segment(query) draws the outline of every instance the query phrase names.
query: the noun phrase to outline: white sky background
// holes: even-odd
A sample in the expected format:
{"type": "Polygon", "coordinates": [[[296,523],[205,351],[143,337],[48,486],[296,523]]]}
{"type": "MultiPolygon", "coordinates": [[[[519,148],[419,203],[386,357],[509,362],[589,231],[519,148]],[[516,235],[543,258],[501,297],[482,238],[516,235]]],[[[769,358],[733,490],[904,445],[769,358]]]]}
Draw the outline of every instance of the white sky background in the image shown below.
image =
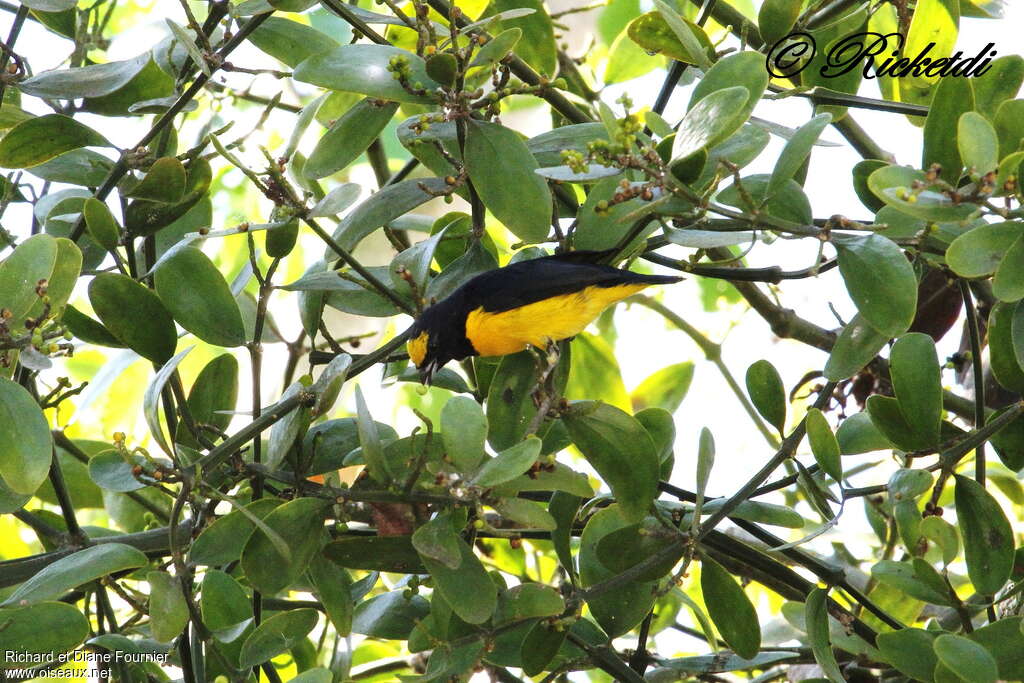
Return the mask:
{"type": "MultiPolygon", "coordinates": [[[[616,353],[629,391],[664,364],[693,359],[697,369],[691,391],[676,414],[676,467],[672,482],[692,489],[695,452],[700,427],[708,426],[715,435],[718,456],[709,487],[710,495],[728,495],[772,454],[712,365],[703,361],[698,348],[681,332],[669,329],[659,315],[641,307],[618,311],[616,353]]],[[[715,341],[725,340],[723,357],[740,383],[748,365],[765,357],[778,368],[788,389],[808,371],[822,368],[827,355],[797,342],[776,340],[765,322],[755,313],[737,308],[712,314],[704,314],[695,282],[689,281],[664,289],[664,302],[715,341]]],[[[817,218],[840,214],[856,219],[871,217],[852,191],[850,169],[860,158],[834,129],[827,128],[822,138],[844,144],[837,148],[815,147],[805,189],[817,218]]],[[[816,279],[784,282],[780,289],[782,304],[827,329],[839,326],[828,307],[830,301],[847,321],[855,312],[836,269],[816,279]]],[[[957,47],[970,56],[992,41],[1000,56],[1021,51],[1019,31],[1024,24],[1024,5],[1009,2],[1004,21],[962,19],[957,47]]],[[[902,164],[920,165],[921,129],[910,125],[902,115],[856,110],[855,120],[902,164]]],[[[135,28],[115,40],[109,53],[111,60],[132,57],[164,36],[163,15],[182,22],[180,6],[166,0],[149,4],[159,9],[148,26],[135,28]]],[[[32,21],[27,23],[17,44],[17,51],[27,57],[36,73],[62,65],[71,43],[53,38],[32,21]]],[[[750,266],[778,265],[791,270],[812,264],[817,248],[811,239],[757,246],[748,257],[750,266]]],[[[754,115],[797,128],[811,116],[811,104],[798,97],[779,101],[761,101],[754,115]]],[[[150,119],[107,119],[84,116],[84,120],[123,148],[133,145],[149,127],[150,119]]],[[[642,78],[606,90],[602,98],[618,111],[614,101],[624,89],[639,108],[653,103],[665,72],[658,70],[642,78]]],[[[387,422],[395,411],[395,389],[378,389],[374,370],[358,378],[375,416],[387,422]]],[[[858,503],[841,520],[842,538],[855,552],[867,541],[858,503]]],[[[281,292],[272,304],[274,315],[289,335],[299,327],[292,296],[281,292]]],[[[785,141],[775,137],[760,158],[744,170],[744,175],[770,172],[785,141]]],[[[503,121],[530,135],[541,132],[550,124],[539,108],[532,117],[506,116],[503,121]]],[[[265,145],[271,132],[290,135],[292,114],[275,114],[253,141],[265,145]]],[[[5,215],[4,226],[20,238],[28,234],[28,212],[16,205],[5,215]]],[[[275,61],[247,45],[232,58],[236,63],[281,68],[275,61]]],[[[687,86],[674,95],[665,117],[674,124],[681,117],[690,92],[687,86]]],[[[240,117],[228,139],[250,129],[260,111],[255,108],[240,117]]],[[[406,407],[397,411],[399,433],[407,434],[418,422],[406,407]]],[[[276,381],[283,350],[269,346],[266,368],[275,368],[267,377],[276,381]]],[[[235,224],[239,217],[227,217],[227,206],[214,206],[214,229],[235,224]]],[[[375,185],[366,165],[353,171],[351,179],[368,190],[375,185]]],[[[279,85],[269,76],[256,78],[254,92],[273,94],[279,85]]],[[[939,350],[940,361],[954,351],[959,338],[958,326],[939,350]]],[[[314,235],[303,236],[310,262],[323,251],[314,235]]],[[[301,146],[308,153],[322,131],[315,123],[301,146]]],[[[140,413],[135,428],[125,425],[139,443],[147,435],[140,413]]],[[[248,220],[263,222],[270,204],[263,200],[248,220]]],[[[257,167],[262,163],[258,148],[251,146],[242,156],[257,167]]],[[[355,412],[349,390],[335,412],[355,412]]],[[[7,36],[13,15],[1,13],[0,35],[7,36]]],[[[882,483],[880,471],[857,480],[858,485],[882,483]]],[[[865,81],[860,94],[878,98],[877,86],[865,81]]],[[[275,401],[281,388],[269,386],[263,404],[275,401]]],[[[345,333],[378,329],[371,320],[345,333]]],[[[45,113],[36,100],[26,97],[25,102],[34,112],[45,113]]],[[[245,410],[248,387],[241,387],[239,409],[245,410]]],[[[244,383],[248,364],[244,353],[239,353],[244,383]]],[[[232,75],[233,83],[248,84],[252,77],[232,75]]],[[[182,135],[182,146],[192,143],[192,134],[182,135]]],[[[790,417],[802,415],[802,409],[790,407],[790,417]]],[[[952,373],[945,373],[946,385],[951,386],[952,373]]],[[[828,553],[827,542],[814,545],[828,553]]]]}

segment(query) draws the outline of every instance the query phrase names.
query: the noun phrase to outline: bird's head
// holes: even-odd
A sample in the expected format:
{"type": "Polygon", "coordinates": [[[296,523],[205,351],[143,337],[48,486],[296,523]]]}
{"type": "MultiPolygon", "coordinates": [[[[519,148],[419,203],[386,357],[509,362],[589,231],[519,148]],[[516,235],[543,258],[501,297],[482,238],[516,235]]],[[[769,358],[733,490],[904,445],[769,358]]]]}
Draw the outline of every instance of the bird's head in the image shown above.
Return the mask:
{"type": "Polygon", "coordinates": [[[445,334],[443,330],[427,327],[418,322],[413,328],[407,346],[409,357],[419,370],[421,382],[429,387],[435,373],[439,370],[449,361],[454,359],[451,345],[445,343],[445,334]]]}
{"type": "Polygon", "coordinates": [[[434,374],[450,361],[463,359],[476,353],[464,335],[464,322],[449,300],[430,307],[423,311],[410,330],[407,350],[410,358],[420,372],[421,381],[426,385],[430,385],[434,374]]]}

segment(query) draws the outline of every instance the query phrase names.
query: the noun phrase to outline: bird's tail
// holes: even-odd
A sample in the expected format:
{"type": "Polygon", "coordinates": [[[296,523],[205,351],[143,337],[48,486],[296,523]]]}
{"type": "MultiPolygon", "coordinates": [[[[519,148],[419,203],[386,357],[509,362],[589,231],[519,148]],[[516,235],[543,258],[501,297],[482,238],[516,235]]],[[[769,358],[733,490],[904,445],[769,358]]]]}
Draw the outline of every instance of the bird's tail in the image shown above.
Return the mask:
{"type": "Polygon", "coordinates": [[[680,276],[658,275],[651,275],[636,273],[632,273],[634,282],[640,282],[654,285],[659,284],[670,284],[682,281],[684,278],[680,276]]]}

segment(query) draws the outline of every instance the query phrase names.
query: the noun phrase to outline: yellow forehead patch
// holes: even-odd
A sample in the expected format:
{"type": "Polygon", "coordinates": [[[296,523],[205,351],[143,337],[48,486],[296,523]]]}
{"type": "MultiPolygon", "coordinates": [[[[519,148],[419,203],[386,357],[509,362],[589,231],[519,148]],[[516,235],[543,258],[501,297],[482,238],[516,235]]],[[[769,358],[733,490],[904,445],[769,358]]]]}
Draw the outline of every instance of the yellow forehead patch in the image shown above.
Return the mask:
{"type": "Polygon", "coordinates": [[[407,350],[410,358],[417,367],[421,366],[426,355],[428,342],[428,332],[422,332],[419,336],[407,342],[407,350]]]}

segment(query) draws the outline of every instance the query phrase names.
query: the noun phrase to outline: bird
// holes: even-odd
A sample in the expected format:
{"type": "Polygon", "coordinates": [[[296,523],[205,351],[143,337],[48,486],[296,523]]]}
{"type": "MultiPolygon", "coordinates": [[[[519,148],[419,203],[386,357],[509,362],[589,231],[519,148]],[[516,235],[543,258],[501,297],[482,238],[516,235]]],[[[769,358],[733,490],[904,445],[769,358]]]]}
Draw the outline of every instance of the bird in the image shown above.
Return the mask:
{"type": "Polygon", "coordinates": [[[477,274],[446,297],[424,309],[408,331],[407,351],[411,360],[419,370],[421,382],[429,386],[434,374],[448,362],[473,356],[490,357],[516,353],[529,347],[544,348],[549,344],[574,337],[581,332],[608,307],[650,286],[679,282],[682,277],[642,274],[598,263],[613,252],[581,250],[521,261],[477,274]]]}

